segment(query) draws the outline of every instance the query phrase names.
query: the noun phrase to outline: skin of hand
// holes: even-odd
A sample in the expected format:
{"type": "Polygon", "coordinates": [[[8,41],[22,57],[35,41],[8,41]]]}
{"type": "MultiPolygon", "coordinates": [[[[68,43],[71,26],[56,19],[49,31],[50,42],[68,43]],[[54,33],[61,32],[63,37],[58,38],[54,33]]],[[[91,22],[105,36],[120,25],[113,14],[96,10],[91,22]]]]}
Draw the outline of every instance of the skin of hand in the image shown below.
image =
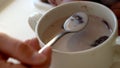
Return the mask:
{"type": "Polygon", "coordinates": [[[62,3],[64,3],[74,1],[86,1],[84,0],[48,0],[48,1],[51,5],[56,6],[62,3]]]}
{"type": "Polygon", "coordinates": [[[0,68],[48,68],[50,67],[51,57],[52,52],[50,47],[46,48],[40,55],[38,52],[39,48],[40,49],[38,40],[36,39],[38,38],[35,38],[25,41],[24,42],[11,37],[3,33],[0,33],[0,68]],[[15,64],[11,62],[7,62],[7,61],[9,57],[15,58],[16,59],[20,61],[22,63],[18,64],[15,64]]]}

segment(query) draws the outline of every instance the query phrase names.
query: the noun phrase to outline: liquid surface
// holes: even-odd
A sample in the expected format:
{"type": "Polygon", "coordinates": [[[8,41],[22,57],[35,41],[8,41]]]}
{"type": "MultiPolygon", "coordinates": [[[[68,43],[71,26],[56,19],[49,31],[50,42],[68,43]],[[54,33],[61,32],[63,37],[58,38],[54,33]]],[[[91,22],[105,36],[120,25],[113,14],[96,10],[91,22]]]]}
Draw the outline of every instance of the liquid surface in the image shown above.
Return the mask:
{"type": "MultiPolygon", "coordinates": [[[[76,33],[70,33],[64,36],[55,43],[52,47],[52,48],[63,51],[68,52],[72,52],[79,51],[91,48],[92,47],[96,46],[100,44],[106,40],[110,35],[112,31],[110,28],[110,27],[106,21],[101,18],[95,16],[89,15],[89,19],[88,24],[83,30],[76,33]]],[[[54,21],[53,24],[48,27],[43,34],[42,37],[43,42],[45,43],[49,42],[52,38],[63,31],[63,27],[62,27],[64,23],[67,18],[68,17],[64,17],[54,21]]]]}

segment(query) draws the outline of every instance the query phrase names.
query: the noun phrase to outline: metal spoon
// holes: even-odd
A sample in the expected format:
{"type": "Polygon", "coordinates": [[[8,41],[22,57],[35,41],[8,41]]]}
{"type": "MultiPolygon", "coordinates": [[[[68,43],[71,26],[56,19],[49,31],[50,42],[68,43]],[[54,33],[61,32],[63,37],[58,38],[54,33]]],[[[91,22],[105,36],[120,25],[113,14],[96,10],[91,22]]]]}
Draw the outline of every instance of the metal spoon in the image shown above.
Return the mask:
{"type": "Polygon", "coordinates": [[[43,52],[46,47],[47,49],[47,47],[52,45],[59,39],[66,34],[80,31],[84,29],[88,22],[88,17],[86,13],[82,12],[78,12],[74,14],[67,19],[63,25],[64,31],[61,33],[57,35],[43,47],[40,49],[38,53],[39,53],[43,52]]]}

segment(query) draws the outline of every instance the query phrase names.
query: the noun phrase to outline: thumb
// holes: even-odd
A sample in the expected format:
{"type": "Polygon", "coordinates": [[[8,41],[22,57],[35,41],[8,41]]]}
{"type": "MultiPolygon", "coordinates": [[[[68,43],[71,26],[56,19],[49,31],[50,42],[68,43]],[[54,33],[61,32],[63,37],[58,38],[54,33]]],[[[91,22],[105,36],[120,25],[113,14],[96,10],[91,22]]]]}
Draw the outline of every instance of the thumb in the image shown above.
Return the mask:
{"type": "MultiPolygon", "coordinates": [[[[40,64],[45,62],[47,57],[46,56],[44,53],[39,54],[38,52],[33,49],[33,48],[26,44],[21,41],[11,37],[5,34],[0,33],[0,52],[1,52],[9,56],[9,57],[13,57],[13,58],[17,59],[23,63],[30,65],[40,65],[40,64]]],[[[47,52],[46,53],[48,52],[48,54],[50,50],[48,49],[45,49],[49,51],[45,51],[47,52]]]]}
{"type": "Polygon", "coordinates": [[[49,47],[45,48],[45,50],[41,53],[45,55],[46,55],[47,59],[46,57],[47,61],[46,59],[45,62],[38,65],[31,67],[34,68],[49,68],[51,63],[51,54],[52,52],[51,47],[49,47]]]}

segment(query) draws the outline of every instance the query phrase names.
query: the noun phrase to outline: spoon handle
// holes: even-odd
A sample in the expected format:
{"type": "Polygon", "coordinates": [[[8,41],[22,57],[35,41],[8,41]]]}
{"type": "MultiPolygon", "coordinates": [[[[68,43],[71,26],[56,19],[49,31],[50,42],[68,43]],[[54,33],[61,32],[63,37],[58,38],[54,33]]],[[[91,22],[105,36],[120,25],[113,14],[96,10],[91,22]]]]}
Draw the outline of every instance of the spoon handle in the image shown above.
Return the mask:
{"type": "Polygon", "coordinates": [[[70,32],[65,32],[65,31],[57,35],[51,40],[43,47],[38,51],[38,53],[42,53],[44,50],[45,49],[50,46],[51,46],[58,40],[63,36],[68,33],[70,32]]]}

